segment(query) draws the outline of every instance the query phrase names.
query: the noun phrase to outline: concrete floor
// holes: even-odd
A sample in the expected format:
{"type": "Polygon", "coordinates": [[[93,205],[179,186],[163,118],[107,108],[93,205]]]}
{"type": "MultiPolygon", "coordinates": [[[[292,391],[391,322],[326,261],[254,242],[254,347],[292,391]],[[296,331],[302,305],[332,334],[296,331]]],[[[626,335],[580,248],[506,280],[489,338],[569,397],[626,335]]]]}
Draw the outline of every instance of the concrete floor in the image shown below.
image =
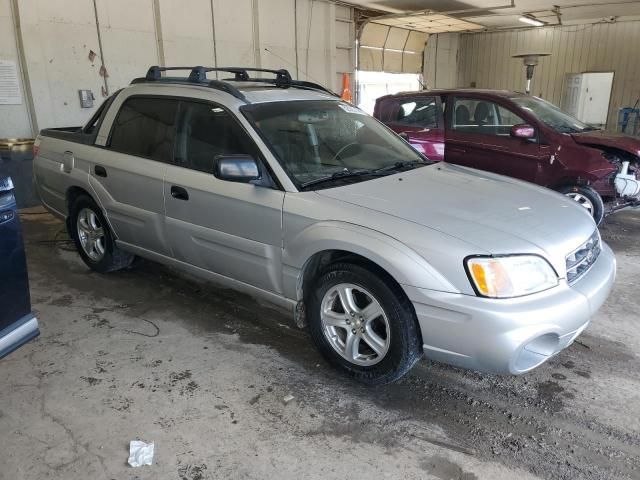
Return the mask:
{"type": "Polygon", "coordinates": [[[640,306],[640,212],[622,212],[608,220],[601,231],[618,255],[620,273],[612,296],[579,341],[536,371],[523,377],[488,376],[422,361],[403,382],[380,388],[366,388],[340,377],[323,362],[302,331],[295,329],[288,317],[248,297],[189,279],[150,262],[140,261],[130,270],[108,275],[92,274],[70,248],[61,223],[38,210],[22,214],[28,252],[34,310],[39,314],[42,336],[0,362],[0,479],[177,479],[192,480],[238,478],[265,479],[393,478],[412,479],[640,479],[640,327],[637,313],[640,306]],[[130,439],[155,441],[155,465],[133,469],[126,464],[130,439]],[[296,399],[285,405],[282,398],[291,393],[296,399]]]}

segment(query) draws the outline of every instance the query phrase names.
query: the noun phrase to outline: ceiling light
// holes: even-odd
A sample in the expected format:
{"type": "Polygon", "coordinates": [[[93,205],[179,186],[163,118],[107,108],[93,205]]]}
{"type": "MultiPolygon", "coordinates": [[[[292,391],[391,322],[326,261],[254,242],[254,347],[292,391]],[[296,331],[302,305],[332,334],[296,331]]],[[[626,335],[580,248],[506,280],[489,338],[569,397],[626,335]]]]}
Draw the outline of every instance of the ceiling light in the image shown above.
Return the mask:
{"type": "Polygon", "coordinates": [[[540,27],[538,26],[543,26],[545,23],[531,16],[528,15],[519,17],[519,21],[526,23],[530,25],[540,27]]]}

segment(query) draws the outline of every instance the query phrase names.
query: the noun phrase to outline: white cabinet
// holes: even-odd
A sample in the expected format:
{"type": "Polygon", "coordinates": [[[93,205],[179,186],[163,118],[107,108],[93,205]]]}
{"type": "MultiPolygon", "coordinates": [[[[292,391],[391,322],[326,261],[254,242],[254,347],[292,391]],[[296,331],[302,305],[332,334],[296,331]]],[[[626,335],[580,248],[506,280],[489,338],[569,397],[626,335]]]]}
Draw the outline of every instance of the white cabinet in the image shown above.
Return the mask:
{"type": "Polygon", "coordinates": [[[613,82],[614,72],[594,72],[590,73],[570,73],[565,75],[564,90],[561,105],[562,110],[572,115],[585,123],[590,125],[603,127],[606,125],[610,99],[613,82]]]}

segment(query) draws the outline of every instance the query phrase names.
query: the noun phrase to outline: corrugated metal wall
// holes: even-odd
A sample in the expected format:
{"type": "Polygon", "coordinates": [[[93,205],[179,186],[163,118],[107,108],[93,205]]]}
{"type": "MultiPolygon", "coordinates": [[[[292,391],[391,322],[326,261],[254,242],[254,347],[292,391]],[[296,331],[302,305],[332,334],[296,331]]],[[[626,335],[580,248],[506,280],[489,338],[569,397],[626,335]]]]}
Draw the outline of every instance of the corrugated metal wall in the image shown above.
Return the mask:
{"type": "Polygon", "coordinates": [[[625,22],[540,28],[505,32],[470,34],[461,34],[458,62],[458,87],[471,87],[475,81],[475,87],[506,89],[523,91],[525,84],[525,70],[521,60],[510,58],[515,53],[552,52],[551,56],[542,59],[536,68],[532,85],[532,93],[560,106],[563,90],[563,82],[566,73],[578,73],[594,71],[615,71],[607,127],[615,130],[619,108],[633,105],[640,96],[640,21],[625,22]]]}

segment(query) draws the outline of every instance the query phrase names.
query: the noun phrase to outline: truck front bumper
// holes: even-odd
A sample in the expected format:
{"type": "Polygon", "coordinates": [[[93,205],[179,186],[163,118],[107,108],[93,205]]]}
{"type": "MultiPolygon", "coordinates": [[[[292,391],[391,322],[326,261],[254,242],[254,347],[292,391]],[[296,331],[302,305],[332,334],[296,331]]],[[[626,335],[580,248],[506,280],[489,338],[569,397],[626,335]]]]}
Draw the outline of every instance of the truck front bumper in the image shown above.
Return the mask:
{"type": "Polygon", "coordinates": [[[465,368],[496,374],[522,374],[537,367],[571,344],[588,325],[592,317],[605,301],[613,286],[616,270],[616,258],[607,244],[603,243],[601,254],[588,272],[570,287],[563,279],[560,285],[544,292],[514,299],[491,299],[468,295],[440,292],[408,286],[403,286],[415,308],[421,331],[425,355],[430,359],[465,368]]]}

